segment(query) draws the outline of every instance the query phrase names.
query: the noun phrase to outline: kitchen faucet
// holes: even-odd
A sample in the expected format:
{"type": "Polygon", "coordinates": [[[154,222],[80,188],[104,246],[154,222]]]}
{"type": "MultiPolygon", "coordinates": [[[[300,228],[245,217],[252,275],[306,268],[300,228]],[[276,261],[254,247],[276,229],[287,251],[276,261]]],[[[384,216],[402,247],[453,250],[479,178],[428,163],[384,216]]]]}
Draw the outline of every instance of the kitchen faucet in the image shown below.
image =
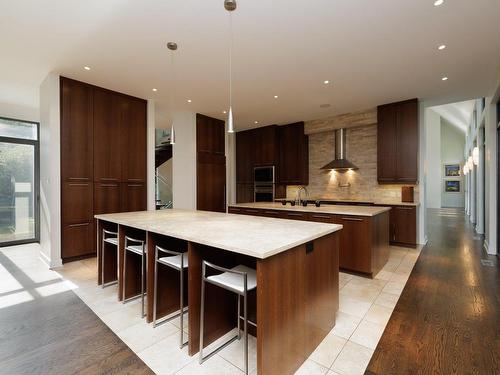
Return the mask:
{"type": "Polygon", "coordinates": [[[303,204],[302,203],[301,194],[303,190],[306,196],[306,205],[309,198],[309,194],[307,189],[305,186],[301,186],[297,191],[297,193],[296,200],[299,205],[303,204]]]}

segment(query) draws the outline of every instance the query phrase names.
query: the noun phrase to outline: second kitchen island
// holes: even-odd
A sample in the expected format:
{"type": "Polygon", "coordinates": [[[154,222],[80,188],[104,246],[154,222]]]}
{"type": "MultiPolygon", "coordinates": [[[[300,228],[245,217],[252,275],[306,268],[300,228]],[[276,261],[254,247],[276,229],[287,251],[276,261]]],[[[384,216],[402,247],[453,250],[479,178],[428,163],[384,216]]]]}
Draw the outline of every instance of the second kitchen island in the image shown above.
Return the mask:
{"type": "MultiPolygon", "coordinates": [[[[153,296],[155,251],[156,245],[179,252],[187,252],[188,262],[187,285],[184,296],[189,309],[189,355],[195,355],[199,350],[201,269],[203,260],[228,268],[241,264],[256,269],[257,281],[256,292],[249,302],[249,318],[257,324],[256,331],[248,330],[257,337],[257,370],[259,374],[293,374],[316,348],[335,325],[335,314],[339,306],[339,267],[338,262],[341,225],[322,223],[313,223],[267,218],[198,211],[172,209],[165,210],[97,215],[99,284],[118,281],[118,300],[128,299],[138,295],[141,289],[141,256],[128,255],[124,250],[125,237],[129,236],[146,242],[147,268],[147,296],[153,296]],[[117,248],[108,246],[102,239],[103,230],[119,233],[117,248]],[[127,257],[127,278],[124,278],[124,257],[127,257]]],[[[208,284],[206,291],[204,346],[218,339],[237,325],[237,300],[235,295],[208,284]]],[[[159,318],[179,310],[179,275],[163,269],[159,275],[157,314],[159,318]]],[[[147,320],[152,321],[154,304],[151,298],[147,298],[147,320]]]]}
{"type": "Polygon", "coordinates": [[[387,263],[389,256],[389,215],[390,207],[337,205],[323,205],[319,207],[312,205],[303,206],[299,205],[292,206],[288,204],[265,202],[245,203],[230,205],[228,209],[230,213],[267,217],[283,218],[297,220],[339,224],[344,227],[340,235],[340,268],[374,277],[383,267],[387,263]]]}

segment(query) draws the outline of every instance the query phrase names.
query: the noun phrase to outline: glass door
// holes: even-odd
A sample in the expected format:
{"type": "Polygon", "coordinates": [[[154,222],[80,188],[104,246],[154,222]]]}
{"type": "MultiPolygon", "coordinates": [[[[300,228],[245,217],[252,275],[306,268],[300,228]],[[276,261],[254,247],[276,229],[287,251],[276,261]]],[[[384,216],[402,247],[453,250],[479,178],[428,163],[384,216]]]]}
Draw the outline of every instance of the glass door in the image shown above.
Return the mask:
{"type": "Polygon", "coordinates": [[[39,237],[39,124],[37,123],[4,118],[0,118],[0,246],[5,246],[38,241],[39,237]]]}

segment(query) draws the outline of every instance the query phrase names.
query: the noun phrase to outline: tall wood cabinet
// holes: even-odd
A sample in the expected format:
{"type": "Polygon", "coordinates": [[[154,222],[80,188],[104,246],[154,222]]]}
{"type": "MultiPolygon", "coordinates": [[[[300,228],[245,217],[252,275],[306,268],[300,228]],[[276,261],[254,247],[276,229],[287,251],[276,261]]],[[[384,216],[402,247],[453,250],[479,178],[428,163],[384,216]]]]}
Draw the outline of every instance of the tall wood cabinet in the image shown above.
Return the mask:
{"type": "Polygon", "coordinates": [[[279,127],[279,182],[284,185],[308,185],[309,181],[309,170],[308,147],[308,136],[304,134],[304,123],[301,122],[279,127]]]}
{"type": "Polygon", "coordinates": [[[392,183],[401,184],[414,184],[418,183],[418,147],[419,143],[418,128],[418,99],[414,99],[406,101],[388,104],[379,106],[377,112],[377,172],[378,182],[382,184],[388,184],[392,183]]]}
{"type": "Polygon", "coordinates": [[[61,121],[61,184],[62,258],[66,261],[95,253],[95,232],[93,216],[97,214],[142,210],[146,209],[146,149],[147,145],[146,114],[146,101],[70,79],[61,77],[60,81],[61,121]]]}
{"type": "Polygon", "coordinates": [[[225,147],[225,122],[220,120],[203,115],[197,113],[196,124],[196,140],[197,162],[197,209],[202,210],[220,212],[226,212],[226,170],[225,147]]]}

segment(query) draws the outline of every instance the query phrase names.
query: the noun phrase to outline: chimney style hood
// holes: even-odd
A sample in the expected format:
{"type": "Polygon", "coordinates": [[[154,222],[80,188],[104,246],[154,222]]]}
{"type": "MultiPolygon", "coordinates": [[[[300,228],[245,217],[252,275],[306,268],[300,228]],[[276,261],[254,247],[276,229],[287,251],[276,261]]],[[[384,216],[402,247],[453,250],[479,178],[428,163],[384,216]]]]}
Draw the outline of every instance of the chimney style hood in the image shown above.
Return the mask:
{"type": "Polygon", "coordinates": [[[335,159],[322,167],[321,169],[330,170],[354,170],[359,168],[349,161],[346,156],[346,129],[342,129],[335,130],[335,159]]]}

